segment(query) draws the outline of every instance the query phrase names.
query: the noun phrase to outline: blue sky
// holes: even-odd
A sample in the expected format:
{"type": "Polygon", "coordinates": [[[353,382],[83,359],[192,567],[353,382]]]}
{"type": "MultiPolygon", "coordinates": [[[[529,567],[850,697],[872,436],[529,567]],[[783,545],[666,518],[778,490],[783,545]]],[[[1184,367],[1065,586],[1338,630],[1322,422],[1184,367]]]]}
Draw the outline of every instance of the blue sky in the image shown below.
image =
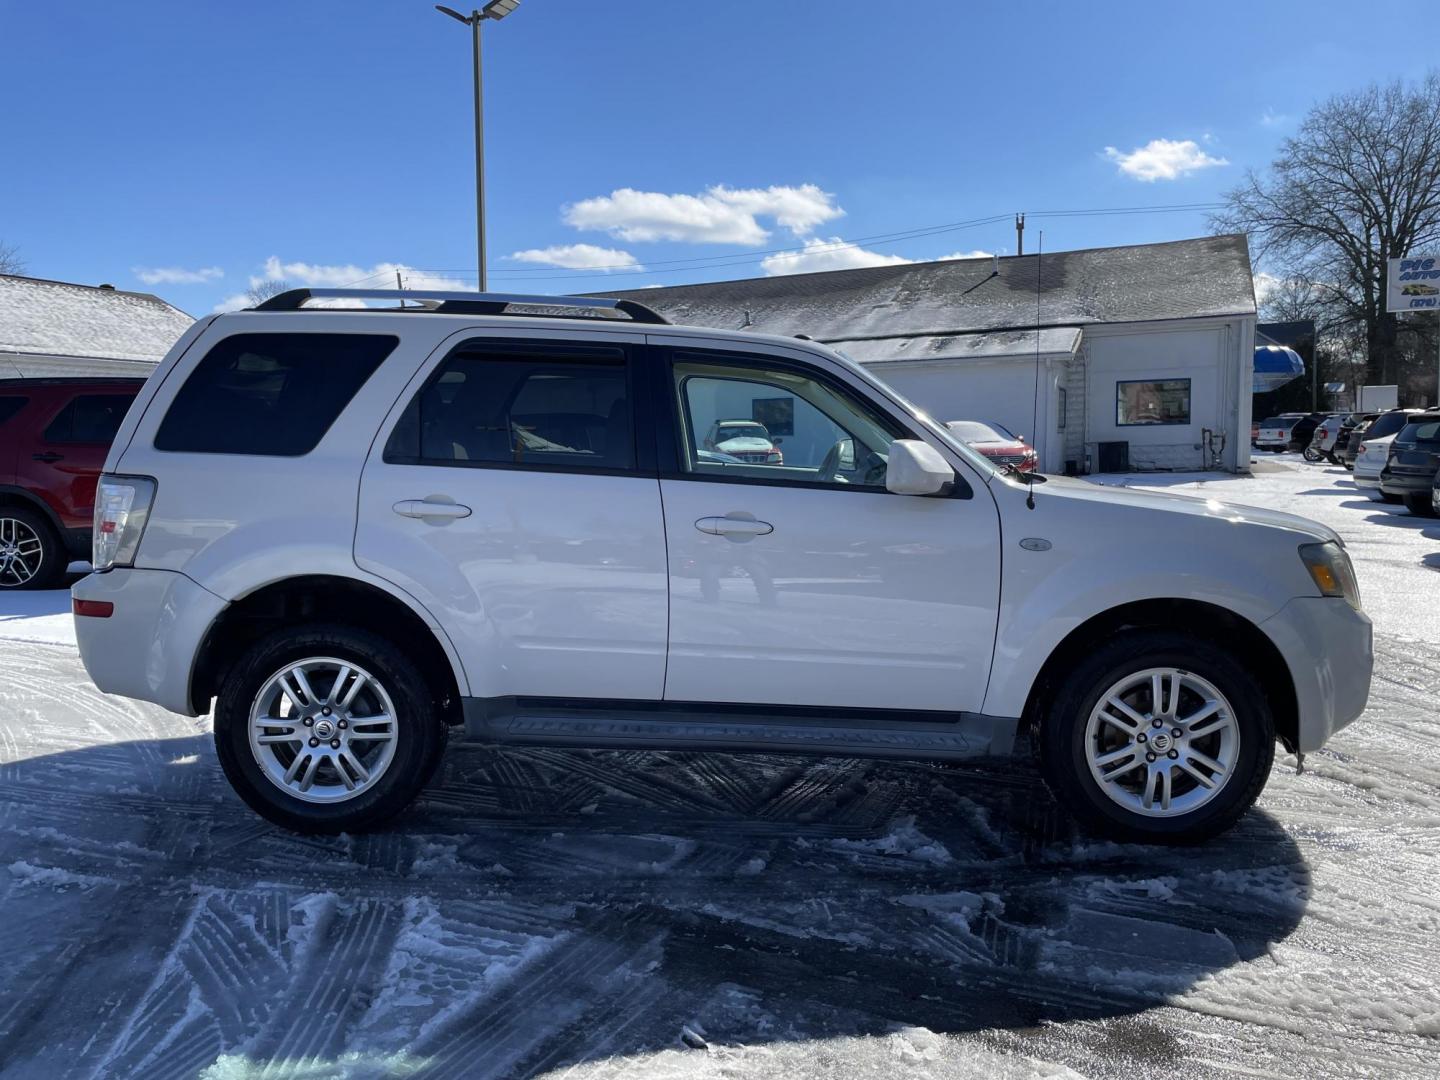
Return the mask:
{"type": "MultiPolygon", "coordinates": [[[[485,31],[491,289],[561,292],[690,282],[976,252],[1014,253],[1013,211],[1028,211],[1027,251],[1043,228],[1046,250],[1183,238],[1206,232],[1203,212],[1042,218],[1039,211],[1207,203],[1269,157],[1313,100],[1375,80],[1418,77],[1436,55],[1433,24],[1403,29],[1403,7],[1384,3],[1080,4],[751,0],[524,0],[515,15],[485,31]],[[1005,219],[959,230],[892,236],[998,215],[1005,219]]],[[[399,264],[409,285],[475,281],[468,31],[417,0],[62,5],[0,0],[6,95],[0,122],[0,241],[19,247],[32,275],[150,290],[199,315],[269,275],[314,284],[391,281],[399,264]]]]}

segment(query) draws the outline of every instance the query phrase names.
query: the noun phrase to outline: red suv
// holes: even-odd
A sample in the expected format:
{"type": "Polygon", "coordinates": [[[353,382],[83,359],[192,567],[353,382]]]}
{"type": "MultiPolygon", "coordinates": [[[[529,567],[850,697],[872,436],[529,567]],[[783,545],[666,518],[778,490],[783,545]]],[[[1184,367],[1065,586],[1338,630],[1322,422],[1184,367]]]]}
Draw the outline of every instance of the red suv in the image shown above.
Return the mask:
{"type": "Polygon", "coordinates": [[[46,588],[57,584],[71,559],[89,559],[96,483],[113,437],[144,380],[136,379],[58,378],[0,380],[0,589],[46,588]]]}

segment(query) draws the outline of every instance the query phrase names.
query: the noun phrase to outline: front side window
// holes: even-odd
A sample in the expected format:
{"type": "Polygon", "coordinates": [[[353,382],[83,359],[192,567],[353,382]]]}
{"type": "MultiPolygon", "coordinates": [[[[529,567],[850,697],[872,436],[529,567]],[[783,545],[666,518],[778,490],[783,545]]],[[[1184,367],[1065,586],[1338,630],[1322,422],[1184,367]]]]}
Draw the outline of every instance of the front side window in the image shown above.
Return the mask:
{"type": "Polygon", "coordinates": [[[448,357],[406,408],[386,445],[385,460],[390,463],[444,465],[501,465],[579,470],[629,470],[635,467],[634,436],[624,350],[606,346],[558,346],[486,343],[462,347],[448,357]]]}
{"type": "Polygon", "coordinates": [[[68,444],[110,445],[134,398],[129,395],[93,394],[76,396],[54,417],[43,433],[44,442],[68,444]]]}
{"type": "Polygon", "coordinates": [[[311,452],[369,377],[400,340],[392,335],[311,333],[258,333],[233,335],[218,342],[196,366],[175,397],[157,431],[154,447],[163,451],[257,455],[299,456],[311,452]]]}
{"type": "Polygon", "coordinates": [[[770,482],[785,481],[884,489],[886,458],[891,441],[903,436],[894,425],[844,391],[812,375],[784,368],[734,364],[683,355],[673,367],[680,419],[681,469],[695,475],[770,482]]]}
{"type": "Polygon", "coordinates": [[[1161,425],[1182,425],[1190,423],[1190,394],[1191,380],[1187,379],[1117,381],[1116,426],[1161,425]]]}

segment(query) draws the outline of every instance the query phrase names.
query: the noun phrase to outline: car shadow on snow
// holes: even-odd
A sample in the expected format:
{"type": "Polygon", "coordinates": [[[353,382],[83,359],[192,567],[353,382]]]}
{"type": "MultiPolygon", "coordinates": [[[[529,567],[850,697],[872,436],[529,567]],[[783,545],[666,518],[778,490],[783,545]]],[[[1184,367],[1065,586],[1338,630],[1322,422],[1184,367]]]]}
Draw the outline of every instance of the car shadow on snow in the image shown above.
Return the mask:
{"type": "Polygon", "coordinates": [[[389,828],[367,836],[303,837],[274,828],[249,812],[225,785],[206,734],[188,738],[111,744],[27,759],[0,767],[0,864],[10,873],[0,917],[0,1073],[25,1076],[86,1064],[99,1074],[191,1075],[224,1058],[226,1073],[378,1075],[403,1058],[407,1075],[532,1076],[575,1063],[710,1044],[748,1046],[886,1033],[913,1026],[951,1034],[1006,1027],[1022,1038],[1036,1025],[1077,1018],[1130,1017],[1145,1030],[1126,1053],[1165,1055],[1167,1034],[1140,1014],[1219,970],[1260,956],[1297,926],[1311,894],[1310,870],[1294,841],[1268,813],[1255,809],[1226,837],[1180,850],[1109,843],[1080,836],[1028,769],[717,754],[452,747],[432,788],[389,828]]]}

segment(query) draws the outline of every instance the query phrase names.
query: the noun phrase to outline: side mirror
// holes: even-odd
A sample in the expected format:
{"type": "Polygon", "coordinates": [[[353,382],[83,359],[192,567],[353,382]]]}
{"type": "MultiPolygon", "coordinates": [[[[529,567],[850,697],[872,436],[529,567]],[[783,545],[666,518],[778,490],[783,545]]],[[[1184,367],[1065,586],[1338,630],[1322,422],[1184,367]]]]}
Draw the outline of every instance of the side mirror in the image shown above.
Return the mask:
{"type": "Polygon", "coordinates": [[[892,493],[906,495],[936,495],[947,491],[955,482],[955,472],[938,451],[923,440],[901,440],[893,441],[889,447],[886,474],[886,488],[892,493]]]}

